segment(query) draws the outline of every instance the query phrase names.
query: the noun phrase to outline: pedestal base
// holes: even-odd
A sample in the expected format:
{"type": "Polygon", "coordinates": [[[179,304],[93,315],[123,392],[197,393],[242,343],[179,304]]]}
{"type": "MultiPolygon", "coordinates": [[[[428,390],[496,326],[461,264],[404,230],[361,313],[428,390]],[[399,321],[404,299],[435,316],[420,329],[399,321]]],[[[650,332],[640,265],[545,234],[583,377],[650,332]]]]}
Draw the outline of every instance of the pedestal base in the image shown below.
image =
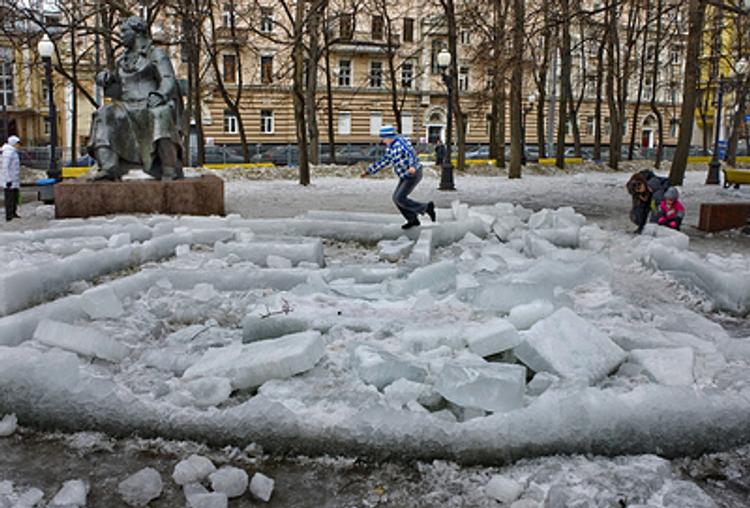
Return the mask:
{"type": "Polygon", "coordinates": [[[74,181],[58,183],[54,186],[55,208],[55,218],[82,218],[115,214],[150,213],[196,215],[225,215],[223,180],[213,175],[207,175],[197,178],[188,178],[174,181],[134,180],[118,182],[88,182],[74,181]]]}

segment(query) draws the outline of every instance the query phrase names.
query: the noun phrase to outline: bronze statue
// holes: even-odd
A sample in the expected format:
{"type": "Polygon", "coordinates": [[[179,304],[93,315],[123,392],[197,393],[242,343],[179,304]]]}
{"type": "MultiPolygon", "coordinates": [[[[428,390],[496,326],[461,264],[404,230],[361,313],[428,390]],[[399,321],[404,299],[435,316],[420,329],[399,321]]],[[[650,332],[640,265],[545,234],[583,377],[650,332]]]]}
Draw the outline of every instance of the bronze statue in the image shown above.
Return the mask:
{"type": "Polygon", "coordinates": [[[182,97],[171,61],[164,50],[155,47],[149,38],[147,25],[142,18],[134,16],[127,19],[121,24],[121,37],[125,50],[116,62],[115,69],[102,71],[97,76],[97,83],[104,88],[104,94],[112,99],[111,103],[103,105],[93,116],[88,152],[97,160],[99,169],[94,178],[98,180],[120,180],[130,169],[141,168],[154,178],[167,180],[182,178],[183,149],[182,144],[182,97]]]}

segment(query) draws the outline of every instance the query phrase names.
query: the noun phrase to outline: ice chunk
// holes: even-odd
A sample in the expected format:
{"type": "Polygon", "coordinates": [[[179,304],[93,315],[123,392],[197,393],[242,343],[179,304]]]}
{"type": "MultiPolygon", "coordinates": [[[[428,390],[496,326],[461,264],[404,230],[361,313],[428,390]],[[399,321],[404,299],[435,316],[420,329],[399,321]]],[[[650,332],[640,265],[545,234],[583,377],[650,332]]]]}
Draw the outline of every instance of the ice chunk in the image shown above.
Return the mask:
{"type": "Polygon", "coordinates": [[[53,498],[51,502],[52,505],[78,507],[86,507],[86,500],[89,489],[88,484],[82,480],[70,480],[65,482],[64,482],[62,487],[53,498]]]}
{"type": "Polygon", "coordinates": [[[554,285],[539,283],[517,282],[503,282],[501,283],[484,285],[476,294],[473,300],[475,306],[484,310],[492,310],[502,312],[509,312],[513,308],[520,304],[528,303],[538,300],[548,300],[556,303],[565,297],[558,297],[554,285]]]}
{"type": "Polygon", "coordinates": [[[527,393],[532,396],[537,396],[542,394],[552,385],[560,379],[556,376],[546,372],[540,372],[535,374],[532,380],[527,385],[527,393]]]}
{"type": "Polygon", "coordinates": [[[121,246],[126,245],[131,243],[131,235],[128,233],[118,233],[111,236],[108,241],[108,248],[116,248],[121,246]]]}
{"type": "Polygon", "coordinates": [[[529,328],[538,321],[545,318],[553,313],[555,309],[554,305],[549,300],[536,300],[529,303],[518,305],[512,308],[507,319],[519,330],[524,330],[529,328]]]}
{"type": "Polygon", "coordinates": [[[403,379],[398,379],[384,389],[384,395],[389,404],[394,407],[399,408],[413,401],[417,401],[422,395],[430,391],[430,387],[423,383],[419,383],[403,379]]]}
{"type": "Polygon", "coordinates": [[[523,486],[514,480],[505,476],[499,475],[494,475],[484,488],[486,494],[493,499],[503,504],[509,504],[518,499],[524,490],[523,486]]]}
{"type": "Polygon", "coordinates": [[[242,320],[243,336],[243,342],[253,342],[266,339],[277,338],[282,336],[305,331],[309,328],[309,324],[304,320],[287,316],[270,316],[266,317],[248,316],[242,320]]]}
{"type": "Polygon", "coordinates": [[[484,271],[492,273],[500,273],[508,271],[508,264],[501,257],[492,255],[482,255],[476,262],[474,266],[474,271],[479,272],[484,271]]]}
{"type": "Polygon", "coordinates": [[[717,508],[718,506],[699,486],[692,482],[688,481],[673,481],[668,484],[662,497],[662,506],[673,506],[683,508],[717,508]]]}
{"type": "Polygon", "coordinates": [[[113,362],[119,362],[127,356],[128,351],[126,347],[95,329],[90,327],[79,327],[56,321],[45,319],[40,322],[35,330],[33,338],[43,344],[75,352],[84,356],[95,357],[113,362]]]}
{"type": "Polygon", "coordinates": [[[292,261],[284,257],[275,255],[268,255],[266,259],[265,265],[270,268],[287,269],[294,267],[292,261]]]}
{"type": "Polygon", "coordinates": [[[232,391],[231,383],[229,379],[222,377],[207,377],[195,379],[185,383],[185,387],[192,395],[194,404],[198,407],[206,407],[215,406],[220,404],[228,399],[232,391]]]}
{"type": "Polygon", "coordinates": [[[473,364],[464,364],[456,362],[446,363],[438,376],[435,387],[438,393],[448,400],[459,406],[495,412],[505,412],[520,408],[522,404],[525,384],[526,370],[523,366],[497,363],[473,364]]]}
{"type": "Polygon", "coordinates": [[[534,234],[556,246],[561,247],[577,248],[579,245],[579,227],[562,227],[564,228],[550,229],[535,229],[534,234]]]}
{"type": "Polygon", "coordinates": [[[190,252],[190,245],[188,244],[180,244],[182,245],[178,245],[175,249],[175,254],[178,258],[187,256],[190,252]]]}
{"type": "Polygon", "coordinates": [[[624,360],[626,353],[603,333],[568,308],[561,308],[550,316],[538,322],[529,330],[522,333],[524,341],[513,350],[517,358],[537,373],[543,371],[554,373],[564,378],[582,379],[594,384],[612,371],[624,360]]]}
{"type": "Polygon", "coordinates": [[[473,289],[481,286],[477,279],[473,275],[468,273],[464,274],[459,273],[456,277],[456,287],[457,291],[469,289],[473,289]]]}
{"type": "Polygon", "coordinates": [[[185,371],[183,379],[218,376],[230,379],[233,388],[240,389],[260,386],[266,381],[272,379],[283,379],[310,369],[326,354],[325,343],[317,330],[288,335],[281,338],[255,342],[248,344],[209,349],[198,362],[185,371]]]}
{"type": "Polygon", "coordinates": [[[229,466],[225,466],[208,476],[211,483],[212,491],[224,493],[229,498],[241,496],[247,489],[249,481],[248,474],[242,469],[229,466]]]}
{"type": "Polygon", "coordinates": [[[44,492],[37,488],[30,488],[21,494],[18,499],[14,508],[32,508],[36,506],[41,502],[44,497],[44,492]]]}
{"type": "Polygon", "coordinates": [[[200,359],[200,353],[187,352],[183,346],[168,346],[168,347],[148,349],[141,353],[140,360],[145,365],[180,376],[191,366],[200,359]]]}
{"type": "Polygon", "coordinates": [[[450,260],[446,260],[416,269],[405,280],[396,282],[392,288],[395,295],[402,295],[413,294],[420,290],[426,289],[434,293],[442,291],[453,285],[455,281],[455,277],[458,272],[455,262],[450,260]]]}
{"type": "Polygon", "coordinates": [[[87,289],[81,296],[81,308],[93,319],[99,319],[116,318],[122,315],[124,312],[121,302],[110,285],[103,285],[87,289]]]}
{"type": "Polygon", "coordinates": [[[124,501],[130,506],[138,507],[147,505],[150,501],[159,497],[162,493],[163,485],[159,472],[152,468],[148,467],[135,473],[119,483],[118,490],[124,501]]]}
{"type": "Polygon", "coordinates": [[[521,339],[515,327],[507,320],[498,318],[494,320],[471,327],[466,331],[465,335],[466,341],[470,350],[480,356],[484,357],[493,355],[513,348],[520,344],[521,339]]]}
{"type": "Polygon", "coordinates": [[[228,504],[228,499],[226,494],[213,492],[214,493],[203,493],[186,496],[188,502],[189,508],[227,508],[228,504]]]}
{"type": "Polygon", "coordinates": [[[196,284],[192,292],[192,297],[199,302],[205,303],[210,302],[216,299],[218,295],[218,293],[212,284],[206,283],[200,283],[196,284]]]}
{"type": "Polygon", "coordinates": [[[401,335],[401,339],[404,343],[409,345],[409,349],[415,353],[433,350],[441,346],[446,345],[453,349],[464,348],[466,345],[463,335],[463,327],[454,325],[445,325],[437,327],[423,327],[411,329],[405,329],[401,335]]]}
{"type": "Polygon", "coordinates": [[[533,232],[526,232],[523,236],[523,250],[526,255],[530,257],[539,258],[551,255],[558,249],[551,242],[533,232]]]}
{"type": "Polygon", "coordinates": [[[254,474],[250,483],[250,490],[253,495],[264,502],[268,502],[272,495],[275,483],[273,479],[259,472],[254,474]]]}
{"type": "Polygon", "coordinates": [[[15,414],[8,414],[3,417],[0,421],[0,437],[7,437],[15,433],[17,426],[17,419],[15,414]]]}
{"type": "Polygon", "coordinates": [[[380,389],[401,378],[412,381],[421,382],[425,380],[427,373],[424,368],[385,351],[379,351],[367,346],[358,346],[352,353],[354,368],[361,380],[380,389]]]}
{"type": "Polygon", "coordinates": [[[404,236],[402,236],[395,240],[383,240],[378,243],[378,254],[381,259],[391,262],[396,262],[408,254],[411,250],[415,242],[404,236]]]}
{"type": "Polygon", "coordinates": [[[419,237],[411,252],[411,254],[408,259],[408,263],[413,265],[424,266],[431,262],[434,250],[433,233],[432,229],[425,229],[420,231],[419,237]]]}
{"type": "Polygon", "coordinates": [[[641,235],[657,238],[657,242],[662,246],[675,248],[682,251],[687,251],[689,248],[689,237],[685,234],[679,231],[653,223],[649,223],[644,226],[644,228],[641,235]]]}
{"type": "Polygon", "coordinates": [[[243,260],[248,261],[260,266],[267,266],[269,258],[273,261],[280,257],[295,266],[304,261],[314,263],[320,267],[325,266],[324,250],[321,239],[307,239],[301,242],[290,242],[274,241],[262,242],[254,241],[247,243],[216,243],[215,248],[216,256],[225,257],[232,253],[243,260]]]}
{"type": "Polygon", "coordinates": [[[641,372],[657,383],[674,386],[691,385],[695,382],[693,371],[695,362],[694,349],[687,347],[681,348],[643,349],[631,350],[627,361],[621,368],[629,372],[641,372]]]}
{"type": "Polygon", "coordinates": [[[194,454],[176,464],[172,476],[175,482],[180,485],[184,485],[203,481],[209,474],[213,473],[216,469],[212,462],[208,458],[194,454]]]}

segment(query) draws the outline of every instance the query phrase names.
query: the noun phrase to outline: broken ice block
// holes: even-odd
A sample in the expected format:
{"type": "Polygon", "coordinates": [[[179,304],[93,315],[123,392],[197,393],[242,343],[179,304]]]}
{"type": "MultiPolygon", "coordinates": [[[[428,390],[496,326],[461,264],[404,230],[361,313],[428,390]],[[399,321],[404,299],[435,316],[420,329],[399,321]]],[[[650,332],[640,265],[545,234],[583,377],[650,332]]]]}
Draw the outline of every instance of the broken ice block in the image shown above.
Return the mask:
{"type": "Polygon", "coordinates": [[[220,377],[207,377],[196,379],[185,383],[185,388],[189,391],[193,398],[194,405],[198,407],[206,407],[217,406],[228,399],[232,391],[231,383],[228,378],[220,377]]]}
{"type": "Polygon", "coordinates": [[[433,231],[430,229],[424,229],[420,231],[418,240],[414,246],[408,259],[408,263],[413,265],[424,266],[431,263],[434,249],[433,236],[433,231]]]}
{"type": "Polygon", "coordinates": [[[243,341],[245,343],[274,338],[305,331],[309,328],[308,322],[297,318],[286,316],[271,316],[265,317],[251,316],[247,316],[242,320],[243,336],[243,341]]]}
{"type": "Polygon", "coordinates": [[[380,351],[367,346],[358,346],[352,353],[355,370],[362,381],[381,389],[400,378],[421,383],[426,378],[427,372],[423,367],[416,365],[385,351],[380,351]]]}
{"type": "Polygon", "coordinates": [[[686,347],[684,348],[640,349],[631,350],[624,368],[627,364],[629,371],[640,371],[652,380],[658,383],[672,386],[691,385],[695,382],[693,372],[695,361],[693,348],[686,347]]]}
{"type": "Polygon", "coordinates": [[[558,376],[545,372],[540,372],[535,374],[532,380],[527,385],[526,392],[532,396],[537,396],[543,393],[553,384],[559,380],[558,376]]]}
{"type": "Polygon", "coordinates": [[[242,469],[229,466],[225,466],[209,475],[212,491],[219,492],[226,494],[227,498],[232,498],[240,496],[247,490],[249,481],[248,474],[242,469]]]}
{"type": "Polygon", "coordinates": [[[53,498],[51,502],[52,505],[65,507],[69,506],[74,507],[86,507],[86,499],[89,488],[88,484],[82,480],[70,480],[63,483],[63,487],[57,493],[53,498]]]}
{"type": "Polygon", "coordinates": [[[250,483],[250,490],[253,495],[265,502],[269,501],[272,495],[274,487],[274,480],[260,473],[255,473],[250,483]]]}
{"type": "Polygon", "coordinates": [[[260,266],[271,266],[267,264],[269,259],[284,258],[293,265],[297,265],[302,261],[315,263],[320,267],[325,266],[325,262],[323,245],[321,239],[307,239],[303,242],[288,242],[278,241],[239,243],[232,242],[228,243],[216,243],[215,248],[216,256],[225,257],[231,254],[238,256],[243,260],[248,261],[260,266]]]}
{"type": "Polygon", "coordinates": [[[225,493],[219,493],[213,492],[211,493],[199,493],[186,496],[189,508],[228,508],[228,499],[225,493]]]}
{"type": "Polygon", "coordinates": [[[535,300],[529,303],[517,305],[511,309],[507,319],[519,330],[524,330],[529,328],[538,321],[545,318],[554,312],[555,308],[553,304],[547,300],[535,300]]]}
{"type": "Polygon", "coordinates": [[[510,504],[520,497],[524,490],[523,486],[514,480],[505,476],[499,475],[494,475],[484,488],[486,494],[493,499],[503,504],[510,504]]]}
{"type": "Polygon", "coordinates": [[[216,469],[212,462],[207,458],[202,456],[194,454],[176,464],[173,472],[172,477],[177,484],[182,485],[201,482],[210,474],[214,472],[216,469]]]}
{"type": "Polygon", "coordinates": [[[316,330],[288,335],[278,339],[265,340],[246,344],[209,349],[198,362],[185,371],[182,379],[190,379],[215,376],[229,378],[234,389],[241,389],[260,386],[266,381],[272,379],[283,379],[311,369],[326,353],[325,345],[320,333],[316,330]]]}
{"type": "Polygon", "coordinates": [[[383,240],[378,243],[378,254],[381,259],[391,262],[396,262],[408,254],[411,250],[415,242],[404,236],[402,236],[395,240],[383,240]]]}
{"type": "Polygon", "coordinates": [[[430,386],[423,383],[419,383],[403,379],[399,379],[386,387],[383,392],[387,401],[391,406],[399,408],[413,401],[417,401],[423,394],[430,391],[430,386]]]}
{"type": "Polygon", "coordinates": [[[0,421],[0,437],[7,437],[15,433],[17,426],[17,419],[15,414],[8,414],[3,417],[0,421]]]}
{"type": "Polygon", "coordinates": [[[455,283],[455,277],[458,271],[455,261],[448,260],[415,269],[405,280],[395,281],[392,287],[393,293],[401,296],[415,293],[420,290],[426,289],[434,293],[447,289],[455,283]]]}
{"type": "Polygon", "coordinates": [[[520,408],[522,404],[525,384],[526,370],[523,366],[510,364],[492,363],[480,364],[476,363],[466,364],[454,362],[445,364],[436,381],[436,390],[446,399],[459,406],[495,412],[505,412],[520,408]]]}
{"type": "Polygon", "coordinates": [[[159,497],[162,493],[163,485],[159,472],[152,468],[147,467],[130,476],[118,484],[118,490],[124,501],[130,506],[138,507],[147,505],[150,501],[159,497]]]}
{"type": "Polygon", "coordinates": [[[121,303],[111,286],[107,285],[92,287],[81,294],[81,308],[93,319],[99,319],[116,318],[122,315],[124,311],[121,303]]]}
{"type": "Polygon", "coordinates": [[[286,257],[274,255],[271,254],[266,257],[265,266],[270,268],[285,269],[289,269],[293,267],[292,261],[286,257]]]}
{"type": "Polygon", "coordinates": [[[128,351],[126,347],[95,329],[90,327],[79,327],[56,321],[45,319],[38,324],[33,337],[37,341],[46,345],[72,351],[84,356],[94,357],[113,362],[119,362],[127,356],[128,351]]]}
{"type": "Polygon", "coordinates": [[[498,318],[494,320],[468,328],[465,333],[465,339],[470,350],[476,354],[483,357],[490,356],[514,348],[522,341],[515,327],[507,320],[498,318]]]}
{"type": "Polygon", "coordinates": [[[550,316],[538,322],[528,331],[522,332],[523,342],[513,350],[516,357],[535,372],[550,372],[565,378],[586,380],[590,383],[595,383],[614,370],[626,358],[626,353],[603,333],[568,308],[561,308],[550,316]]]}

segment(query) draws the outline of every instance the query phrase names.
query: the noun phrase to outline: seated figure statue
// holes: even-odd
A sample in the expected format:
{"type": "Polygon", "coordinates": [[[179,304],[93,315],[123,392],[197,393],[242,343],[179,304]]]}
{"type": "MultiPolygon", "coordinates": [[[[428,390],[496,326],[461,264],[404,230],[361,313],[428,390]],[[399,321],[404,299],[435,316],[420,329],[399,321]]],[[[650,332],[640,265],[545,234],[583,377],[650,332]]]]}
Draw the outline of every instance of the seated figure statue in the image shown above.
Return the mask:
{"type": "Polygon", "coordinates": [[[122,55],[117,59],[115,69],[102,71],[97,76],[97,83],[104,88],[104,94],[112,99],[111,103],[103,105],[93,116],[88,152],[98,161],[99,170],[93,178],[99,180],[120,180],[130,169],[141,168],[156,179],[170,180],[182,177],[183,150],[182,145],[182,100],[174,69],[166,53],[153,45],[147,35],[148,29],[144,19],[134,16],[125,20],[121,27],[121,38],[125,49],[122,55]]]}

